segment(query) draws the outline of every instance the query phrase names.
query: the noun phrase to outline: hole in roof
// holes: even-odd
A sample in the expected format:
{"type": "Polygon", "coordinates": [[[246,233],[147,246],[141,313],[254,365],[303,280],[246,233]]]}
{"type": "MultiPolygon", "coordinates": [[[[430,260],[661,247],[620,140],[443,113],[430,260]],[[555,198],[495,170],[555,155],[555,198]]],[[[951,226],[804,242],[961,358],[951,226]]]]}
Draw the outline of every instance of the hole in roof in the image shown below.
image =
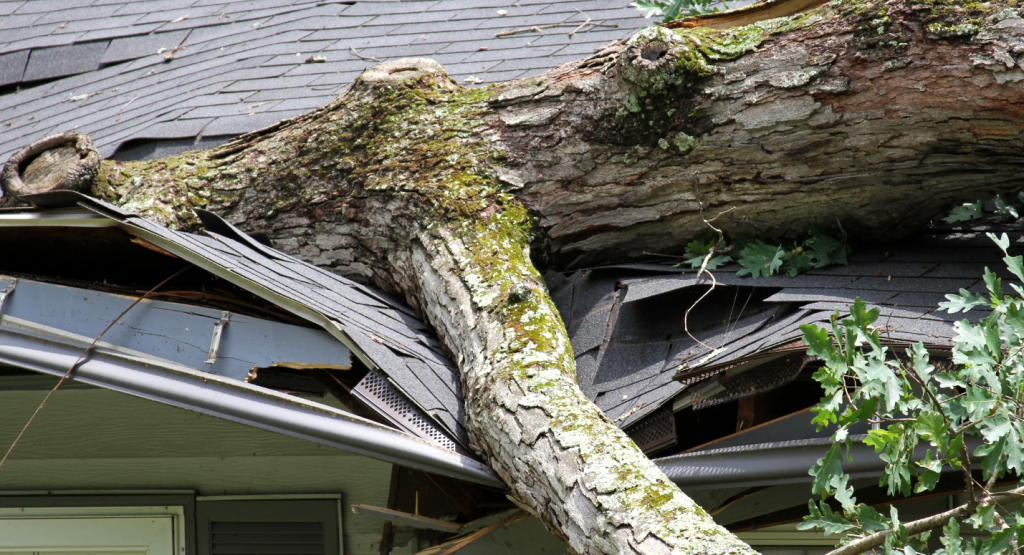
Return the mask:
{"type": "Polygon", "coordinates": [[[224,144],[234,137],[234,135],[205,136],[197,140],[193,138],[145,139],[131,139],[120,144],[110,159],[118,161],[141,161],[167,157],[194,150],[209,149],[224,144]]]}
{"type": "MultiPolygon", "coordinates": [[[[12,275],[40,281],[90,289],[134,297],[178,271],[186,263],[179,258],[155,251],[142,245],[127,232],[117,227],[68,229],[56,227],[10,227],[0,232],[0,275],[12,275]]],[[[215,276],[198,267],[191,267],[160,292],[153,295],[156,299],[202,306],[307,327],[316,327],[239,287],[215,276]]]]}

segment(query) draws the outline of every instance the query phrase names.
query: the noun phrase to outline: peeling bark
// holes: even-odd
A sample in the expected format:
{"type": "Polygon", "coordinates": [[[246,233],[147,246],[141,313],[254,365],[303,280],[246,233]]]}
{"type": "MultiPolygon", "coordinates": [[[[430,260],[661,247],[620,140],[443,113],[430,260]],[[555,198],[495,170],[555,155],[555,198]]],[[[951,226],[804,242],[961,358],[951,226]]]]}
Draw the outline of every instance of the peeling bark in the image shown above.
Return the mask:
{"type": "Polygon", "coordinates": [[[472,444],[503,478],[517,500],[580,553],[751,553],[751,549],[720,527],[676,487],[578,390],[569,339],[534,264],[566,268],[643,256],[644,251],[679,252],[687,240],[707,232],[699,211],[735,210],[717,220],[728,232],[787,237],[838,224],[855,237],[888,238],[912,231],[956,202],[1013,189],[1024,164],[1021,145],[1024,24],[1013,2],[957,6],[950,0],[836,0],[810,13],[729,30],[656,28],[544,75],[480,90],[460,89],[429,59],[392,62],[367,71],[347,93],[320,110],[237,139],[224,147],[147,162],[103,162],[92,194],[182,230],[196,225],[191,207],[213,209],[246,230],[266,232],[281,250],[403,296],[432,324],[460,368],[472,444]]]}

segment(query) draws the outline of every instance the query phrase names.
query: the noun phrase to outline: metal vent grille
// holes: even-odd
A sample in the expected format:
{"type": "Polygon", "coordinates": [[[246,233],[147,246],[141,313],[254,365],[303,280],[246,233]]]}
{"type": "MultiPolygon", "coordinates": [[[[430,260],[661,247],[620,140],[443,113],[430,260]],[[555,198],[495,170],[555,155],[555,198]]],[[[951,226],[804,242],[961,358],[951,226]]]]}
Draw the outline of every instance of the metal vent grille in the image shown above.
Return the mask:
{"type": "Polygon", "coordinates": [[[399,428],[412,434],[432,442],[451,451],[459,451],[457,444],[432,422],[399,392],[391,384],[384,376],[371,369],[352,391],[355,396],[365,403],[375,408],[385,417],[399,428]]]}
{"type": "Polygon", "coordinates": [[[699,410],[741,398],[770,391],[793,381],[800,373],[804,366],[804,359],[802,355],[794,360],[786,360],[782,363],[758,367],[730,378],[721,382],[723,390],[705,399],[695,394],[693,405],[694,410],[699,410]]]}
{"type": "Polygon", "coordinates": [[[677,444],[675,421],[674,415],[670,405],[662,408],[644,418],[640,422],[629,429],[627,433],[646,455],[660,450],[677,444]]]}
{"type": "Polygon", "coordinates": [[[211,554],[216,555],[326,555],[324,526],[322,522],[218,522],[211,522],[211,554]]]}

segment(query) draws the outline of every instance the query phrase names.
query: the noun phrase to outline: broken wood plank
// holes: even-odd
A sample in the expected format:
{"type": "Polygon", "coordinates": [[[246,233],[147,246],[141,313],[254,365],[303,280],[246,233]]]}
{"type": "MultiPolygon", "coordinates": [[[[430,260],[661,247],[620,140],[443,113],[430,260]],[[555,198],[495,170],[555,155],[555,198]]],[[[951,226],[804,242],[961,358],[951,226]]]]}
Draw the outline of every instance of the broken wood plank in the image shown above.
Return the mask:
{"type": "Polygon", "coordinates": [[[352,509],[354,513],[369,517],[397,523],[417,528],[436,530],[454,533],[462,531],[463,526],[457,523],[425,517],[372,505],[360,504],[353,504],[352,509]]]}
{"type": "Polygon", "coordinates": [[[467,529],[479,521],[496,517],[501,517],[498,521],[485,527],[480,528],[466,536],[461,537],[439,545],[418,552],[414,555],[450,555],[498,528],[518,521],[527,516],[526,512],[517,508],[472,522],[465,525],[467,529]]]}

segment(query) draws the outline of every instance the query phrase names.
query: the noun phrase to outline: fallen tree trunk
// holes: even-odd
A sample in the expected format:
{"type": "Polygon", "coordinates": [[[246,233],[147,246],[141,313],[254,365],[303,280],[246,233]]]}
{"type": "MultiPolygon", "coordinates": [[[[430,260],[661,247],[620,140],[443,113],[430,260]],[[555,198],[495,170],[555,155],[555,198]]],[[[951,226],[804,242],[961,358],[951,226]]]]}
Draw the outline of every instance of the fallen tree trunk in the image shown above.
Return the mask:
{"type": "Polygon", "coordinates": [[[583,60],[537,77],[477,90],[459,88],[431,60],[390,61],[365,72],[350,91],[320,110],[240,138],[221,148],[146,162],[103,162],[91,193],[170,226],[188,229],[196,224],[191,207],[211,208],[248,231],[268,233],[278,248],[403,296],[432,323],[461,370],[470,439],[522,504],[580,553],[751,553],[684,495],[578,390],[568,336],[535,267],[565,268],[636,258],[648,251],[679,252],[687,240],[710,231],[701,214],[733,209],[715,222],[730,233],[793,237],[814,228],[839,225],[856,238],[891,238],[910,232],[955,203],[1014,189],[1021,170],[1022,81],[1016,58],[1024,49],[1024,20],[1006,2],[958,7],[952,0],[904,1],[837,0],[811,12],[724,31],[701,28],[650,29],[583,60]]]}

